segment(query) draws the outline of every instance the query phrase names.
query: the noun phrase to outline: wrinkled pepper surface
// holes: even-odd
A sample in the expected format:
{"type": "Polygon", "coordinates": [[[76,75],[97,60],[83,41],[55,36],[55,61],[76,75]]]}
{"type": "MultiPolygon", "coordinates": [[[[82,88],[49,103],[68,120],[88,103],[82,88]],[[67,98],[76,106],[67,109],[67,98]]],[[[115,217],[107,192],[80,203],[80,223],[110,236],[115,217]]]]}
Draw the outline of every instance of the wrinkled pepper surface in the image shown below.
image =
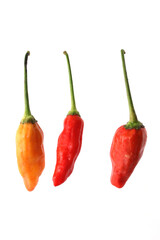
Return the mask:
{"type": "Polygon", "coordinates": [[[68,114],[64,121],[64,128],[58,139],[57,150],[57,159],[55,169],[53,176],[53,180],[54,186],[57,186],[61,184],[66,181],[66,180],[71,174],[73,170],[75,162],[77,158],[81,148],[82,140],[82,136],[84,123],[79,113],[76,108],[75,99],[74,94],[72,77],[70,64],[69,57],[66,51],[63,53],[66,55],[69,73],[70,86],[71,96],[71,109],[68,114]]]}
{"type": "Polygon", "coordinates": [[[146,130],[144,126],[141,122],[138,121],[136,113],[134,107],[132,99],[128,80],[125,61],[124,55],[126,51],[122,50],[121,51],[122,63],[123,67],[125,82],[129,107],[130,115],[130,119],[128,123],[118,128],[113,138],[112,144],[111,146],[110,155],[112,163],[111,183],[118,188],[122,188],[132,173],[137,164],[142,156],[146,142],[147,138],[147,134],[146,130]]]}
{"type": "Polygon", "coordinates": [[[16,149],[18,168],[21,175],[24,181],[25,186],[28,191],[32,191],[36,186],[38,182],[40,176],[45,166],[45,155],[44,151],[43,142],[44,135],[42,130],[35,119],[31,114],[29,103],[28,91],[27,80],[27,63],[28,57],[30,53],[28,51],[25,56],[24,65],[25,74],[24,83],[24,90],[25,108],[25,112],[18,129],[16,135],[16,149]]]}

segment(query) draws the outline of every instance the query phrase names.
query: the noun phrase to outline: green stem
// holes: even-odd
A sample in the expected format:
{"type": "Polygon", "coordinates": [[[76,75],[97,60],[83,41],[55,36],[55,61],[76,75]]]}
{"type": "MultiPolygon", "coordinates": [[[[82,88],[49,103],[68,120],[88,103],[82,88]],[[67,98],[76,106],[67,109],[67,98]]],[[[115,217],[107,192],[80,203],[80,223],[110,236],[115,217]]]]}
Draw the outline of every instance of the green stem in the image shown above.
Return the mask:
{"type": "Polygon", "coordinates": [[[74,90],[72,76],[71,68],[70,63],[69,57],[67,52],[65,51],[63,52],[66,57],[67,61],[69,76],[70,89],[71,99],[71,109],[68,113],[68,115],[78,115],[80,116],[79,112],[77,110],[75,101],[74,90]]]}
{"type": "Polygon", "coordinates": [[[124,55],[125,53],[126,52],[122,49],[121,51],[122,63],[124,75],[126,89],[128,102],[129,108],[130,117],[129,122],[124,126],[127,128],[139,128],[143,126],[143,124],[138,121],[136,113],[134,107],[131,94],[130,89],[127,73],[125,61],[124,55]]]}
{"type": "Polygon", "coordinates": [[[28,77],[27,74],[27,67],[28,57],[30,54],[30,52],[28,51],[25,56],[24,63],[24,94],[25,110],[25,115],[27,116],[31,115],[31,113],[29,103],[28,89],[28,85],[27,78],[28,77]]]}
{"type": "Polygon", "coordinates": [[[36,121],[35,119],[31,114],[29,102],[28,90],[28,86],[27,77],[28,77],[27,72],[27,67],[28,57],[30,54],[29,50],[25,55],[24,62],[24,96],[25,110],[24,115],[21,121],[21,123],[35,123],[36,121]]]}

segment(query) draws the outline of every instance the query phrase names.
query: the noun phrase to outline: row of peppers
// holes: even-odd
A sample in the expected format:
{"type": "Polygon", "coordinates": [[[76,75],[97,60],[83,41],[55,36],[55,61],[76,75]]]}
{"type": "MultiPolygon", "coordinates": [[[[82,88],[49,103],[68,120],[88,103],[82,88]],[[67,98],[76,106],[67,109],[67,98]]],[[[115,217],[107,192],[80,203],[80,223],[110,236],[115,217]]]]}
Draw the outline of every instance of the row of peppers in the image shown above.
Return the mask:
{"type": "MultiPolygon", "coordinates": [[[[110,153],[112,163],[111,184],[119,188],[122,188],[132,173],[143,153],[147,138],[147,133],[143,124],[138,121],[132,99],[128,80],[124,55],[126,51],[121,50],[122,63],[129,107],[130,121],[118,128],[113,138],[110,153]]],[[[25,186],[28,191],[32,191],[36,186],[45,166],[45,155],[43,143],[43,132],[33,115],[31,114],[29,102],[27,79],[27,63],[30,52],[27,52],[24,61],[24,88],[25,112],[16,134],[16,152],[19,171],[24,181],[25,186]]],[[[67,60],[69,75],[71,98],[71,109],[68,113],[64,121],[64,128],[58,139],[57,150],[57,159],[53,177],[54,186],[57,186],[65,182],[66,180],[71,174],[73,170],[75,162],[81,149],[84,123],[76,107],[70,63],[68,53],[64,52],[67,60]]]]}

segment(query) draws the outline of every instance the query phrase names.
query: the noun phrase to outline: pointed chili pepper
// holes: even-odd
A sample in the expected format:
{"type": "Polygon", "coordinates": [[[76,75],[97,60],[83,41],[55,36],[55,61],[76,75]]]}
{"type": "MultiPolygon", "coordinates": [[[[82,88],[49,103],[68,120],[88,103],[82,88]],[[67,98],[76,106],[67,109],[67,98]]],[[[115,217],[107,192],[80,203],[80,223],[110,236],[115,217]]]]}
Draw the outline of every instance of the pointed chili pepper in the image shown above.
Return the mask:
{"type": "Polygon", "coordinates": [[[28,191],[32,191],[36,186],[38,182],[39,177],[41,174],[45,166],[45,156],[43,144],[43,132],[35,119],[31,114],[29,103],[28,91],[27,80],[27,63],[28,57],[30,54],[30,52],[27,52],[25,56],[24,65],[24,92],[25,108],[25,112],[18,129],[16,135],[16,148],[17,160],[19,171],[24,181],[25,186],[28,191]]]}
{"type": "Polygon", "coordinates": [[[126,51],[122,50],[121,51],[122,63],[123,67],[124,75],[125,82],[130,114],[130,118],[129,122],[125,125],[124,125],[117,129],[112,142],[110,153],[112,164],[112,166],[111,183],[118,188],[122,188],[132,173],[137,164],[142,156],[146,142],[147,138],[147,134],[146,130],[144,126],[141,122],[138,121],[134,107],[132,99],[128,80],[125,61],[124,55],[126,51]]]}
{"type": "Polygon", "coordinates": [[[69,111],[67,116],[64,121],[64,128],[58,139],[57,152],[57,160],[54,173],[53,176],[53,182],[56,187],[66,181],[67,178],[69,177],[73,170],[75,162],[77,158],[81,148],[82,140],[82,136],[84,123],[78,111],[77,110],[75,101],[73,85],[72,76],[69,58],[67,52],[63,52],[66,56],[68,66],[69,76],[70,87],[71,97],[71,110],[69,111]]]}

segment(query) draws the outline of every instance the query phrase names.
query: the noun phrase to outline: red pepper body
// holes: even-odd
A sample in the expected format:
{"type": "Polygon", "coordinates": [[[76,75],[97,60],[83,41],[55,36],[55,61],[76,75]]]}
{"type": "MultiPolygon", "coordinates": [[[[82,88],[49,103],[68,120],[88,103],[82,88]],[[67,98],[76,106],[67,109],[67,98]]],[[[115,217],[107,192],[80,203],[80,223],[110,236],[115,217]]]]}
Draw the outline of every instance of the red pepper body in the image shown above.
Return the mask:
{"type": "Polygon", "coordinates": [[[55,169],[53,177],[53,182],[55,186],[57,186],[63,183],[69,177],[73,170],[75,162],[80,151],[82,142],[82,136],[84,123],[81,117],[77,115],[69,115],[65,118],[64,123],[64,128],[58,139],[57,152],[57,160],[55,169]]]}
{"type": "Polygon", "coordinates": [[[137,164],[142,156],[146,142],[147,138],[147,133],[145,128],[144,127],[139,129],[127,129],[123,126],[119,127],[121,128],[118,128],[114,136],[111,147],[110,153],[112,164],[112,168],[111,181],[112,185],[113,185],[119,188],[122,188],[132,173],[137,164]]]}

